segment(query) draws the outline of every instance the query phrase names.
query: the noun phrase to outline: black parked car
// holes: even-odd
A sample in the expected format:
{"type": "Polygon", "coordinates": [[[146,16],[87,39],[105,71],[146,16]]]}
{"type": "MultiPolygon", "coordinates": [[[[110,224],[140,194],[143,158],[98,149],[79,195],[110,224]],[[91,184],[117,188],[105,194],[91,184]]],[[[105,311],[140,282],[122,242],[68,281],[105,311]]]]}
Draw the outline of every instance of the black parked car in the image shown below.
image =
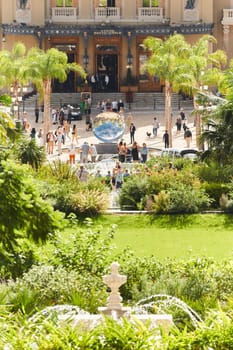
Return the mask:
{"type": "Polygon", "coordinates": [[[77,104],[67,104],[62,106],[65,112],[66,110],[68,114],[68,119],[69,121],[73,121],[82,120],[82,114],[81,107],[77,104]]]}

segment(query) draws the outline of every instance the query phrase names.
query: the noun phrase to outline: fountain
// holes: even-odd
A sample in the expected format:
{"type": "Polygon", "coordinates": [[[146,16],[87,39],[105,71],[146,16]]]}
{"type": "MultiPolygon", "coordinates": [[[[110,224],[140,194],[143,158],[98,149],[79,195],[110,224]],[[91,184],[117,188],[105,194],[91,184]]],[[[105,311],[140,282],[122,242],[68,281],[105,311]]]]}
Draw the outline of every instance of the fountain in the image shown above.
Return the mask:
{"type": "Polygon", "coordinates": [[[95,327],[103,321],[105,315],[111,317],[116,321],[120,321],[122,317],[125,317],[133,322],[137,320],[145,323],[150,319],[150,327],[153,328],[163,327],[163,329],[168,330],[173,324],[172,315],[164,314],[151,314],[146,311],[146,305],[138,305],[134,308],[122,306],[122,298],[119,292],[119,287],[127,282],[127,276],[119,275],[119,265],[116,261],[111,264],[111,274],[103,276],[103,281],[111,291],[107,300],[107,306],[98,308],[99,314],[95,315],[89,313],[75,306],[67,305],[59,305],[48,307],[30,318],[30,321],[37,322],[43,318],[46,320],[56,317],[57,322],[72,322],[73,326],[80,325],[86,329],[91,329],[95,327]]]}

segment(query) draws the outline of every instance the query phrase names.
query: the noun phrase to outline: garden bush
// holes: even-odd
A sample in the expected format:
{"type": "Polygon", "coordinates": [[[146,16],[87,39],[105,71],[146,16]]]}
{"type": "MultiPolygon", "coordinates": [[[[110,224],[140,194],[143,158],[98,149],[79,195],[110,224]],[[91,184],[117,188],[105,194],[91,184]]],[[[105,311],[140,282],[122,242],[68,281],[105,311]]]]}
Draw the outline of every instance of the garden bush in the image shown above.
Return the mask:
{"type": "Polygon", "coordinates": [[[46,265],[33,266],[28,272],[24,274],[22,278],[8,284],[7,303],[12,306],[8,308],[15,312],[18,310],[25,312],[29,315],[48,306],[59,304],[70,304],[79,306],[82,309],[93,313],[97,312],[98,307],[105,304],[107,296],[105,287],[103,284],[101,279],[91,274],[81,274],[77,271],[68,271],[62,267],[57,267],[46,265]]]}
{"type": "Polygon", "coordinates": [[[92,228],[92,220],[87,220],[83,228],[76,228],[75,232],[73,229],[67,239],[63,238],[62,234],[55,236],[53,242],[54,248],[49,262],[55,266],[61,266],[65,268],[69,271],[78,271],[79,273],[84,275],[88,274],[101,277],[111,262],[113,257],[113,251],[114,247],[112,243],[115,231],[115,227],[111,227],[106,231],[104,231],[102,225],[92,228]]]}
{"type": "Polygon", "coordinates": [[[146,195],[148,191],[148,182],[147,177],[135,174],[128,179],[127,178],[127,182],[123,183],[123,185],[120,192],[119,193],[119,197],[118,199],[120,207],[123,210],[140,210],[144,208],[145,203],[144,203],[146,195]]]}
{"type": "Polygon", "coordinates": [[[197,213],[204,209],[207,209],[210,205],[211,201],[210,199],[201,188],[193,187],[180,183],[179,185],[175,184],[170,187],[166,192],[162,191],[156,196],[154,196],[154,203],[152,206],[152,210],[156,213],[164,214],[190,213],[197,213]]]}
{"type": "Polygon", "coordinates": [[[220,199],[223,194],[228,195],[230,192],[232,188],[232,186],[229,182],[229,184],[219,183],[208,183],[206,182],[202,184],[202,187],[208,196],[212,199],[211,206],[213,208],[219,208],[220,206],[220,199]]]}

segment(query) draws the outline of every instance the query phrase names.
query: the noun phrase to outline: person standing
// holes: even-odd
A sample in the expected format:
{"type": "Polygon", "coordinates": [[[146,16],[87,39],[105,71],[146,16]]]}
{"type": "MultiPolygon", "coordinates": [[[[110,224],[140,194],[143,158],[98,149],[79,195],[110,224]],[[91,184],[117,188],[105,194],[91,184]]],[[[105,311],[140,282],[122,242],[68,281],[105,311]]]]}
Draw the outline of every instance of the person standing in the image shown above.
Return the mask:
{"type": "Polygon", "coordinates": [[[77,173],[77,175],[78,179],[82,182],[86,182],[88,180],[88,176],[89,174],[87,170],[85,169],[83,165],[80,165],[80,167],[77,173]]]}
{"type": "Polygon", "coordinates": [[[158,130],[159,126],[159,124],[157,119],[155,116],[153,126],[153,134],[155,138],[157,135],[158,130]]]}
{"type": "Polygon", "coordinates": [[[183,124],[185,120],[185,114],[183,108],[181,108],[180,111],[180,115],[182,122],[183,124]]]}
{"type": "Polygon", "coordinates": [[[124,104],[122,100],[120,99],[118,102],[118,112],[122,111],[123,113],[124,109],[124,104]]]}
{"type": "Polygon", "coordinates": [[[30,135],[31,139],[35,139],[36,137],[36,129],[33,127],[31,130],[31,131],[30,135]]]}
{"type": "Polygon", "coordinates": [[[70,165],[76,164],[75,163],[75,147],[73,143],[70,144],[69,153],[69,161],[70,165]]]}
{"type": "Polygon", "coordinates": [[[96,147],[94,144],[91,144],[90,146],[90,150],[91,162],[94,163],[96,162],[97,155],[98,155],[96,147]]]}
{"type": "Polygon", "coordinates": [[[132,123],[130,125],[130,142],[131,144],[136,140],[134,138],[136,129],[135,125],[132,123]]]}
{"type": "Polygon", "coordinates": [[[80,159],[82,163],[87,163],[88,161],[88,157],[90,149],[89,145],[87,141],[85,141],[82,145],[80,150],[81,154],[80,155],[80,159]]]}
{"type": "Polygon", "coordinates": [[[63,130],[61,126],[60,125],[57,129],[57,134],[56,132],[57,139],[58,155],[61,155],[62,153],[62,145],[63,135],[64,137],[63,132],[63,130]]]}
{"type": "Polygon", "coordinates": [[[148,149],[146,143],[143,143],[140,153],[141,153],[142,161],[144,163],[146,163],[148,155],[148,149]]]}
{"type": "Polygon", "coordinates": [[[52,130],[50,130],[47,135],[47,139],[46,137],[47,143],[47,150],[48,154],[53,154],[54,146],[56,138],[55,135],[54,135],[52,130]]]}
{"type": "Polygon", "coordinates": [[[38,123],[39,119],[39,109],[37,105],[35,108],[35,123],[38,123]]]}
{"type": "Polygon", "coordinates": [[[190,148],[190,146],[192,139],[192,133],[190,129],[188,127],[185,131],[184,136],[186,143],[186,147],[189,148],[190,148]]]}
{"type": "Polygon", "coordinates": [[[133,118],[131,113],[130,112],[127,116],[126,120],[127,130],[129,133],[131,124],[133,122],[133,118]]]}
{"type": "Polygon", "coordinates": [[[138,145],[136,141],[134,141],[132,146],[132,150],[131,153],[132,151],[132,156],[133,162],[138,162],[139,160],[139,149],[138,145]]]}
{"type": "Polygon", "coordinates": [[[169,135],[167,130],[165,130],[165,132],[163,136],[163,140],[164,142],[165,148],[169,148],[169,135]]]}

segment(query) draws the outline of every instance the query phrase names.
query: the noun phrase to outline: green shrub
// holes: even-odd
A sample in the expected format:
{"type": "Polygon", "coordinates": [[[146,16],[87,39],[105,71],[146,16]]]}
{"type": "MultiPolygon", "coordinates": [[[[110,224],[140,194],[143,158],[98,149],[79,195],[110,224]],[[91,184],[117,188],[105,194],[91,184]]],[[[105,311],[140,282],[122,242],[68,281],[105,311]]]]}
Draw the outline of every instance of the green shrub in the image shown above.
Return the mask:
{"type": "Polygon", "coordinates": [[[231,180],[233,171],[232,166],[226,166],[222,167],[218,164],[215,162],[209,162],[208,164],[206,163],[202,163],[198,165],[197,169],[197,173],[199,177],[202,182],[215,183],[229,183],[231,180]]]}
{"type": "Polygon", "coordinates": [[[19,247],[15,247],[14,251],[10,252],[7,251],[1,247],[0,250],[0,280],[5,281],[3,280],[14,279],[20,276],[29,269],[32,265],[36,263],[36,259],[34,254],[33,247],[32,243],[27,242],[22,240],[19,247]]]}
{"type": "Polygon", "coordinates": [[[49,181],[53,178],[58,182],[61,184],[66,180],[73,181],[73,180],[77,180],[77,174],[76,176],[77,171],[77,167],[71,167],[69,163],[62,162],[60,159],[47,164],[44,164],[39,171],[39,175],[40,177],[49,181]]]}
{"type": "Polygon", "coordinates": [[[24,164],[28,164],[32,166],[33,168],[37,169],[42,165],[46,158],[45,153],[44,147],[38,146],[38,145],[34,139],[29,140],[25,138],[21,138],[20,142],[17,144],[16,151],[17,156],[20,161],[24,164]]]}
{"type": "Polygon", "coordinates": [[[76,229],[75,232],[72,232],[66,240],[60,235],[56,236],[54,240],[54,250],[51,259],[51,263],[56,266],[62,266],[71,271],[75,270],[84,275],[89,274],[101,277],[105,270],[109,265],[112,260],[112,254],[113,248],[112,242],[114,235],[114,227],[109,228],[107,231],[103,232],[103,228],[101,225],[93,230],[89,221],[89,227],[85,225],[83,229],[76,229]]]}
{"type": "Polygon", "coordinates": [[[22,278],[11,284],[11,288],[8,292],[8,302],[12,305],[12,309],[15,311],[19,309],[22,310],[28,314],[35,312],[35,310],[44,308],[44,307],[56,304],[71,304],[79,306],[80,308],[93,313],[97,311],[98,306],[105,304],[107,296],[104,286],[101,279],[87,272],[86,275],[81,275],[80,272],[74,271],[68,271],[61,267],[56,267],[45,265],[40,265],[38,266],[34,266],[31,270],[24,274],[22,278]]]}
{"type": "Polygon", "coordinates": [[[210,183],[204,182],[206,183],[202,184],[202,187],[208,196],[212,199],[211,206],[213,208],[219,208],[220,206],[220,199],[223,193],[224,194],[229,194],[232,187],[232,185],[231,184],[215,183],[210,183]]]}
{"type": "Polygon", "coordinates": [[[72,194],[69,199],[68,201],[68,205],[70,206],[72,212],[75,214],[79,217],[93,217],[98,215],[108,209],[109,205],[109,193],[106,191],[104,192],[99,189],[84,189],[78,193],[72,194]]]}
{"type": "Polygon", "coordinates": [[[204,209],[208,208],[211,202],[209,198],[201,188],[188,186],[182,183],[178,184],[180,185],[175,184],[170,187],[166,192],[162,191],[156,196],[154,196],[154,204],[151,209],[156,213],[168,214],[177,213],[197,213],[204,209]]]}
{"type": "Polygon", "coordinates": [[[135,175],[130,177],[127,181],[128,182],[124,182],[120,192],[119,193],[118,201],[119,201],[120,208],[123,210],[136,210],[143,209],[144,205],[145,197],[147,193],[148,185],[147,177],[143,177],[135,174],[135,175]]]}

